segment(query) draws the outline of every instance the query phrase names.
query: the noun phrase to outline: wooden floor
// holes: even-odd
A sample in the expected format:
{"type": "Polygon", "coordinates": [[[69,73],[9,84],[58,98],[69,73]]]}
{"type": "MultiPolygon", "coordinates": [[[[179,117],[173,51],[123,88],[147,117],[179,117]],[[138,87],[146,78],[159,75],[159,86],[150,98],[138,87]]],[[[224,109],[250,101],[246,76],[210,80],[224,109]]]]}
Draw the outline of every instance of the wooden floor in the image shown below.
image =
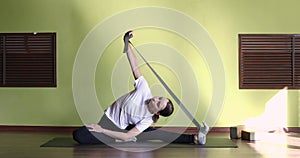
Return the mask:
{"type": "MultiPolygon", "coordinates": [[[[138,157],[147,158],[194,158],[198,157],[209,158],[231,158],[235,157],[240,158],[270,158],[278,157],[279,158],[300,157],[300,133],[262,133],[259,141],[234,140],[240,148],[163,148],[152,151],[144,152],[128,152],[111,148],[66,148],[38,147],[54,137],[63,136],[70,136],[70,132],[18,132],[0,131],[0,158],[74,158],[115,158],[113,157],[122,158],[134,158],[138,157]]],[[[224,137],[229,138],[229,133],[209,133],[208,137],[224,137]]]]}

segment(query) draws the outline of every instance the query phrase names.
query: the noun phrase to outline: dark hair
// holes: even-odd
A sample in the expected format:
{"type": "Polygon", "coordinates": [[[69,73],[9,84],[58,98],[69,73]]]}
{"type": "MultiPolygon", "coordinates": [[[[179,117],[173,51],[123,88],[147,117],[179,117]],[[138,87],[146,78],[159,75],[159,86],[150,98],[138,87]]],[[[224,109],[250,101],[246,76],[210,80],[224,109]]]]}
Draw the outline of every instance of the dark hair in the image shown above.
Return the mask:
{"type": "MultiPolygon", "coordinates": [[[[170,99],[168,99],[169,101],[167,103],[166,107],[162,110],[159,112],[161,116],[162,116],[166,117],[171,115],[173,113],[174,109],[173,103],[172,103],[170,99]]],[[[153,122],[156,123],[158,121],[159,117],[159,115],[155,114],[154,114],[152,118],[153,122]]]]}
{"type": "Polygon", "coordinates": [[[165,108],[159,112],[161,116],[162,116],[166,117],[171,115],[173,113],[174,109],[173,103],[172,103],[170,99],[169,100],[168,98],[169,102],[167,102],[167,104],[165,108]]]}

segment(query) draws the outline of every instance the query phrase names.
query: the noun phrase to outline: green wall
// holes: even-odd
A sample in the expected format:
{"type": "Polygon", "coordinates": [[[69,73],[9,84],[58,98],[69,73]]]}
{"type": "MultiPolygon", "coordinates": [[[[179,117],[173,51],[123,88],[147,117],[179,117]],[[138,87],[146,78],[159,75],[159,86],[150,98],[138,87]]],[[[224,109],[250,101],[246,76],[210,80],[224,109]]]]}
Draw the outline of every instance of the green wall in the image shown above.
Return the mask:
{"type": "MultiPolygon", "coordinates": [[[[73,66],[80,44],[91,30],[99,23],[122,11],[142,7],[151,6],[171,8],[191,17],[204,27],[211,37],[220,53],[226,75],[226,93],[223,107],[215,126],[223,127],[241,124],[250,117],[258,116],[264,112],[266,102],[280,90],[240,90],[238,86],[238,41],[237,37],[239,33],[300,33],[299,9],[297,8],[300,4],[299,0],[254,0],[250,1],[244,0],[163,0],[125,0],[113,0],[109,1],[99,0],[0,0],[0,32],[57,32],[57,78],[58,84],[57,88],[0,88],[0,125],[30,125],[65,126],[82,125],[81,120],[77,112],[72,93],[72,76],[73,66]]],[[[149,42],[164,43],[175,47],[189,62],[196,74],[197,86],[190,85],[192,89],[198,89],[202,92],[197,96],[200,100],[196,114],[200,122],[204,116],[212,97],[212,87],[210,73],[204,58],[197,54],[197,50],[187,42],[173,33],[155,28],[139,28],[133,41],[137,44],[141,44],[149,42]]],[[[97,66],[95,73],[96,94],[103,109],[113,101],[111,77],[114,64],[122,55],[121,31],[119,36],[106,48],[97,66]]],[[[299,95],[297,90],[288,90],[288,126],[299,126],[299,95]]],[[[155,78],[151,78],[149,70],[143,64],[142,69],[146,76],[150,77],[149,81],[158,92],[163,92],[161,86],[155,84],[155,78]]],[[[158,64],[154,65],[165,77],[174,75],[171,71],[158,64]]],[[[180,81],[171,79],[170,84],[175,91],[180,95],[180,81]]],[[[130,23],[132,16],[124,19],[119,24],[130,23]]],[[[172,122],[172,125],[181,125],[185,123],[178,120],[178,124],[172,122]]],[[[115,25],[108,28],[113,30],[119,26],[115,25]]],[[[161,125],[170,120],[162,119],[161,125]]],[[[92,117],[96,121],[102,115],[92,117]]],[[[130,85],[132,78],[125,82],[130,85]]],[[[162,57],[173,58],[162,54],[162,57]]],[[[127,64],[124,69],[129,69],[127,64]]]]}

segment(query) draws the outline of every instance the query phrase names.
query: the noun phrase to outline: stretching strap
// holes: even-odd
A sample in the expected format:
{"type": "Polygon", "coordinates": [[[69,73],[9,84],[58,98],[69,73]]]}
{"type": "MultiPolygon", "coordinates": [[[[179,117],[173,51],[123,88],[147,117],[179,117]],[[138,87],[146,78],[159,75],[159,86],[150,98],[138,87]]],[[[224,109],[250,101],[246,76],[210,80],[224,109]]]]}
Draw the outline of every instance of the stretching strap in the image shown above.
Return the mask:
{"type": "Polygon", "coordinates": [[[180,107],[191,121],[193,122],[196,127],[200,130],[201,125],[199,123],[185,107],[184,105],[172,91],[168,86],[163,80],[152,67],[142,55],[134,45],[129,41],[129,42],[132,46],[137,52],[139,55],[147,65],[157,78],[164,87],[172,97],[175,101],[180,107]]]}

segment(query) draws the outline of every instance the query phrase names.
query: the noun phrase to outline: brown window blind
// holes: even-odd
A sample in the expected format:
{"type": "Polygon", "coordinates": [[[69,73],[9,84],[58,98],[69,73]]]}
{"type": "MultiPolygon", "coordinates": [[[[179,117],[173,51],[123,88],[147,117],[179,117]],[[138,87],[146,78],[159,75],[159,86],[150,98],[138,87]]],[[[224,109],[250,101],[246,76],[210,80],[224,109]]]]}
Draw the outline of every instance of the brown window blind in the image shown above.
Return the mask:
{"type": "Polygon", "coordinates": [[[300,89],[300,35],[295,35],[293,38],[293,44],[294,42],[293,48],[293,52],[294,52],[293,56],[294,60],[293,61],[295,66],[293,67],[294,75],[294,85],[295,83],[294,87],[297,89],[300,89]]]}
{"type": "Polygon", "coordinates": [[[0,33],[0,86],[5,87],[56,87],[56,33],[39,33],[35,34],[31,33],[0,33]]]}
{"type": "Polygon", "coordinates": [[[242,89],[280,89],[286,86],[291,89],[300,89],[300,36],[296,34],[239,34],[239,87],[242,89]]]}

